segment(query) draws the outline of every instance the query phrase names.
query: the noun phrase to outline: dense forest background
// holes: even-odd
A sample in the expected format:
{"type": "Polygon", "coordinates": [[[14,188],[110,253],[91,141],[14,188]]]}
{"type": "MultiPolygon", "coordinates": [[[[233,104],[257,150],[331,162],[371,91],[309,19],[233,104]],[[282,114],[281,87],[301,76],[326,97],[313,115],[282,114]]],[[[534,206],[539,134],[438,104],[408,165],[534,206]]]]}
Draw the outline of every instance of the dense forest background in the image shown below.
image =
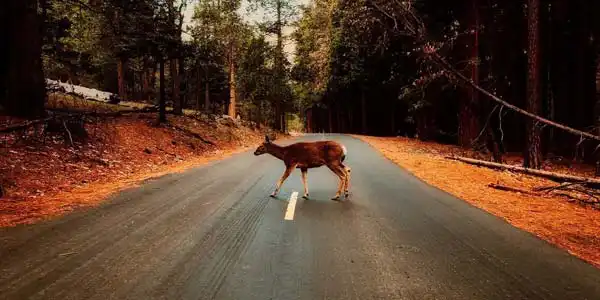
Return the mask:
{"type": "Polygon", "coordinates": [[[250,120],[285,131],[300,117],[307,132],[335,132],[377,135],[403,135],[459,145],[491,152],[499,162],[505,152],[522,152],[526,167],[540,168],[545,157],[563,156],[579,160],[596,161],[598,143],[582,132],[597,136],[600,132],[600,62],[599,55],[600,21],[595,16],[600,10],[600,2],[587,0],[456,1],[312,0],[306,6],[290,0],[247,0],[249,9],[263,11],[264,19],[252,24],[241,19],[242,0],[140,0],[10,0],[2,2],[0,13],[0,39],[5,47],[0,47],[5,63],[0,64],[0,104],[6,114],[34,119],[43,117],[46,94],[45,77],[116,93],[120,99],[152,103],[160,107],[159,122],[167,121],[167,105],[176,115],[186,108],[250,120]],[[523,110],[574,129],[567,131],[524,115],[478,91],[474,85],[523,110]],[[193,6],[194,14],[190,24],[184,23],[184,10],[193,6]],[[296,43],[295,55],[291,57],[284,51],[286,43],[296,43]],[[285,26],[296,26],[293,36],[284,36],[285,26]],[[465,76],[469,82],[460,79],[455,72],[465,76]]]}
{"type": "Polygon", "coordinates": [[[600,104],[598,95],[599,45],[600,24],[595,16],[600,10],[598,1],[531,0],[527,1],[491,1],[473,0],[445,2],[427,1],[398,2],[374,1],[333,1],[317,1],[305,10],[297,32],[298,56],[293,72],[294,76],[302,85],[304,103],[310,103],[308,128],[313,131],[338,132],[356,132],[373,135],[407,135],[495,152],[495,159],[500,161],[502,152],[524,152],[526,166],[538,168],[545,153],[573,158],[594,160],[597,145],[584,136],[565,131],[531,119],[495,102],[452,74],[451,69],[458,71],[485,90],[511,104],[547,119],[595,135],[599,133],[600,104]],[[424,44],[430,44],[451,68],[427,59],[421,50],[424,44]]]}

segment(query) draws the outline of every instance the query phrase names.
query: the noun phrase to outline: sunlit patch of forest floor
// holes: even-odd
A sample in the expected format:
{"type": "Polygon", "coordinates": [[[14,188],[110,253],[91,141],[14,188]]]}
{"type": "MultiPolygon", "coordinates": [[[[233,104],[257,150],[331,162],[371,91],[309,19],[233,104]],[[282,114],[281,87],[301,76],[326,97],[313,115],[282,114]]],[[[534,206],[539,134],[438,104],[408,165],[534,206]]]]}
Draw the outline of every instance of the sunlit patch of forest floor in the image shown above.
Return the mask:
{"type": "MultiPolygon", "coordinates": [[[[66,132],[58,133],[47,132],[43,127],[0,134],[0,184],[4,194],[0,199],[0,227],[31,223],[61,215],[79,208],[96,205],[112,193],[137,184],[145,180],[168,173],[177,172],[254,147],[263,140],[266,129],[225,118],[220,119],[210,115],[186,116],[168,115],[168,123],[156,125],[157,113],[133,113],[115,117],[86,117],[85,124],[86,137],[79,139],[74,134],[70,138],[66,132]]],[[[0,127],[19,121],[0,116],[0,127]]]]}
{"type": "MultiPolygon", "coordinates": [[[[547,241],[567,250],[572,254],[600,267],[600,211],[597,203],[587,204],[581,203],[594,201],[578,201],[582,196],[559,190],[543,192],[535,192],[538,187],[556,186],[557,184],[549,180],[527,175],[505,171],[497,171],[447,159],[448,155],[454,155],[489,160],[480,154],[457,147],[405,138],[386,138],[362,136],[356,136],[377,149],[388,158],[424,181],[499,217],[503,218],[512,225],[530,232],[547,241]],[[505,191],[490,187],[490,184],[511,187],[516,190],[505,191]]],[[[592,167],[583,165],[568,165],[546,162],[545,170],[561,173],[592,177],[594,172],[592,167]]],[[[516,156],[509,156],[505,158],[507,164],[522,165],[521,159],[516,156]]]]}

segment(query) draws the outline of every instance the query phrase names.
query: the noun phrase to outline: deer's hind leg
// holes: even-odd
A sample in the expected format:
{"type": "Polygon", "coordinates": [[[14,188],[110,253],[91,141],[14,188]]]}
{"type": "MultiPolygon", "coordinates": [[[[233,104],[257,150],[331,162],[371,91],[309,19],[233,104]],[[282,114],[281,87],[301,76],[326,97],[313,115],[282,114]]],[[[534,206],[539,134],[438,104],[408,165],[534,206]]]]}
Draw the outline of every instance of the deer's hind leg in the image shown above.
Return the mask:
{"type": "Polygon", "coordinates": [[[339,200],[341,194],[345,185],[346,179],[346,173],[342,167],[338,164],[334,164],[336,165],[327,165],[327,167],[339,177],[340,181],[336,195],[331,199],[334,200],[339,200]]]}
{"type": "Polygon", "coordinates": [[[351,174],[351,168],[341,164],[342,170],[344,171],[345,175],[344,191],[344,195],[346,198],[349,197],[349,187],[351,174]]]}
{"type": "Polygon", "coordinates": [[[271,194],[271,197],[275,197],[279,192],[281,187],[284,182],[289,176],[294,169],[296,168],[297,164],[287,166],[286,164],[286,169],[281,177],[277,183],[275,191],[271,194]]]}

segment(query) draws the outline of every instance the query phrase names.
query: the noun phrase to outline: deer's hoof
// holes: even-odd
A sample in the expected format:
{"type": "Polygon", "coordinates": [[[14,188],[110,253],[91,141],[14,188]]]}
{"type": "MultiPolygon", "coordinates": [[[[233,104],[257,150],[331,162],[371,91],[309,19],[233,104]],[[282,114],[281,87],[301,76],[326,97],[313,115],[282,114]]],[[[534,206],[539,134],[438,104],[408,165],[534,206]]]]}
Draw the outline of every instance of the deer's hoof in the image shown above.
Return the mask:
{"type": "Polygon", "coordinates": [[[302,198],[307,199],[309,199],[309,194],[304,194],[302,197],[302,198]]]}
{"type": "Polygon", "coordinates": [[[271,198],[276,198],[277,196],[277,194],[275,193],[273,193],[271,194],[270,195],[271,198]]]}
{"type": "Polygon", "coordinates": [[[337,195],[332,198],[331,199],[331,200],[336,201],[340,201],[340,197],[341,196],[337,195]]]}
{"type": "Polygon", "coordinates": [[[345,199],[346,198],[349,198],[350,195],[348,191],[347,190],[344,194],[345,199]]]}

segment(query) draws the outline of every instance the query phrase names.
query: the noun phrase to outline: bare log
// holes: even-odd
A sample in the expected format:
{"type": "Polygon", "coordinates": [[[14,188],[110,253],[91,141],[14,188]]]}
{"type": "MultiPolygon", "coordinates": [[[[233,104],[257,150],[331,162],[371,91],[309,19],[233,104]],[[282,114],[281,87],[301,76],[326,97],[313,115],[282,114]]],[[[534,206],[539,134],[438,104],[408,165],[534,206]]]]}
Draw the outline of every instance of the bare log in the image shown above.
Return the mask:
{"type": "Polygon", "coordinates": [[[563,190],[569,187],[580,184],[579,182],[565,182],[567,183],[563,183],[557,186],[542,187],[538,187],[534,189],[535,191],[549,193],[556,190],[563,190]]]}
{"type": "Polygon", "coordinates": [[[489,185],[488,183],[488,187],[493,188],[499,190],[513,192],[527,194],[536,194],[531,191],[521,189],[513,187],[501,185],[499,184],[490,183],[489,185]]]}
{"type": "Polygon", "coordinates": [[[509,165],[474,159],[456,156],[448,157],[446,158],[449,159],[455,160],[474,165],[479,166],[500,170],[505,170],[527,174],[544,178],[554,181],[559,182],[576,182],[582,184],[597,186],[600,186],[600,179],[571,175],[552,172],[541,170],[531,169],[518,166],[509,165]]]}

